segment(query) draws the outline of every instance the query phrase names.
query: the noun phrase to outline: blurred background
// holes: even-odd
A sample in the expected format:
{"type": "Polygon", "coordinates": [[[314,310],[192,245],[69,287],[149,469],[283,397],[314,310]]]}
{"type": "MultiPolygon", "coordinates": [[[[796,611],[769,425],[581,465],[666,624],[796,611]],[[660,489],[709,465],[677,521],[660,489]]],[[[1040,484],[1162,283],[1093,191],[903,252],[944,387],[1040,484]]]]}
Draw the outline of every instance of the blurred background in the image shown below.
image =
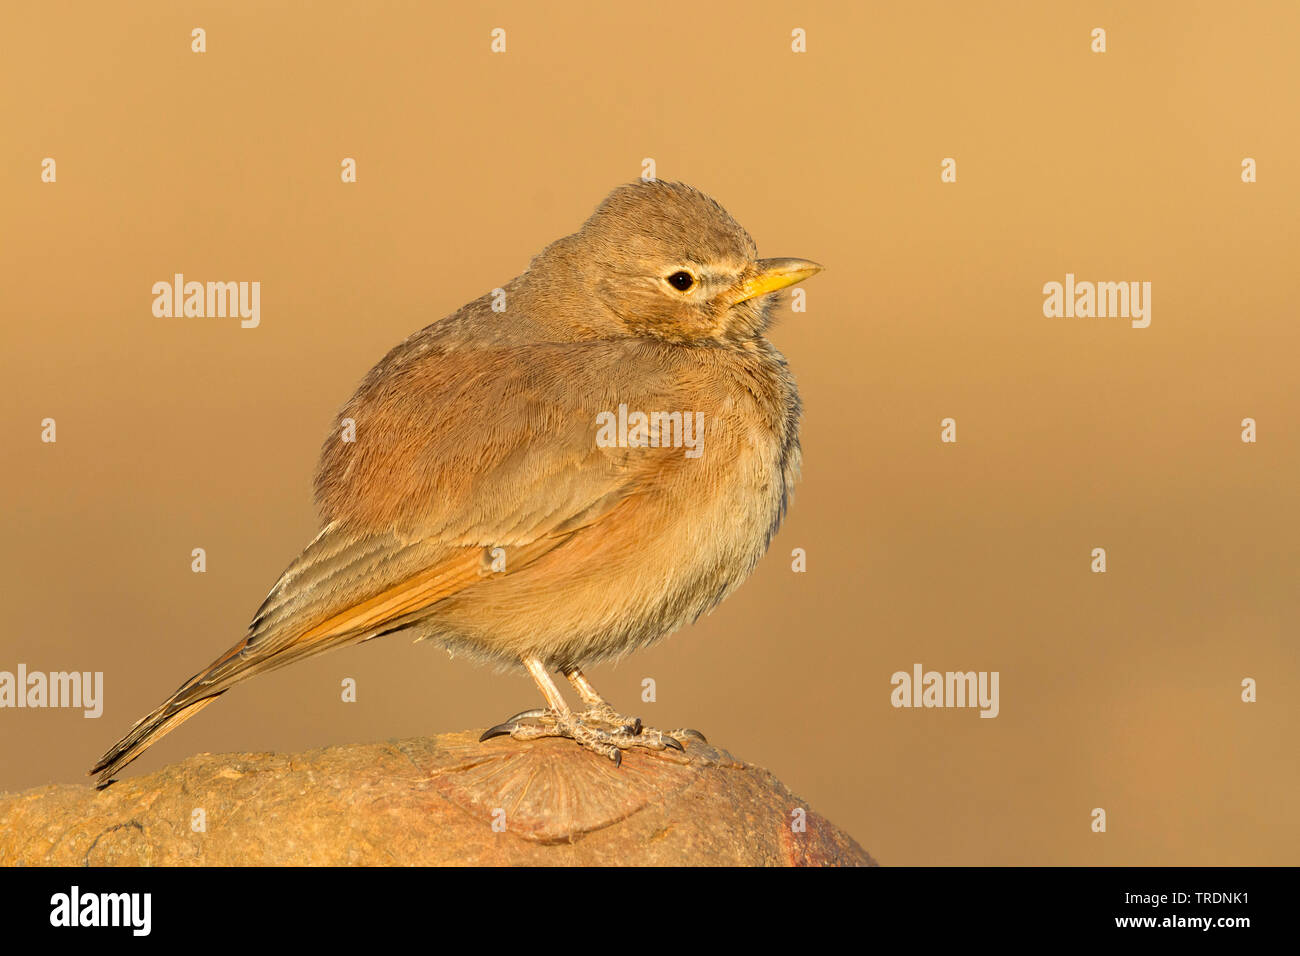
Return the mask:
{"type": "MultiPolygon", "coordinates": [[[[100,720],[73,710],[0,710],[0,790],[78,781],[96,757],[181,682],[239,639],[266,591],[318,528],[309,493],[316,457],[334,414],[369,368],[397,341],[521,272],[545,243],[573,231],[612,187],[640,176],[642,160],[713,195],[752,233],[763,256],[807,256],[829,267],[807,285],[807,313],[786,314],[770,336],[788,358],[804,396],[804,474],[787,521],[753,578],[710,616],[653,649],[589,675],[613,703],[659,727],[696,726],[741,758],[766,767],[886,864],[1296,864],[1300,858],[1296,635],[1300,451],[1295,282],[1300,254],[1300,5],[1147,3],[603,4],[147,3],[108,9],[90,2],[9,4],[0,33],[0,443],[0,574],[6,598],[0,669],[103,671],[107,691],[100,720]],[[999,671],[1000,715],[890,707],[891,673],[928,669],[999,671]],[[261,281],[261,327],[221,318],[155,318],[151,286],[179,272],[199,281],[261,281]],[[1044,318],[1042,285],[1071,273],[1088,280],[1152,282],[1150,328],[1114,318],[1044,318]],[[57,444],[39,441],[43,418],[57,419],[57,444]],[[1258,161],[1258,183],[1241,182],[1242,158],[1258,161]],[[1239,440],[1244,417],[1258,421],[1258,443],[1239,440]],[[339,181],[343,158],[356,158],[357,183],[339,181]],[[41,183],[42,158],[57,160],[57,183],[41,183]],[[1258,703],[1241,702],[1242,679],[1258,681],[1258,703]],[[1090,572],[1094,547],[1107,549],[1107,573],[1090,572]],[[945,417],[957,421],[957,444],[939,442],[945,417]],[[939,181],[943,158],[956,159],[957,183],[939,181]],[[657,702],[639,702],[643,678],[656,679],[657,702]],[[494,27],[506,29],[506,53],[489,52],[494,27]],[[206,29],[206,53],[191,53],[192,28],[206,29]],[[207,573],[190,571],[195,547],[207,549],[207,573]],[[792,549],[807,549],[807,573],[792,572],[792,549]],[[806,30],[807,53],[791,52],[792,29],[806,30]],[[1107,810],[1107,833],[1090,830],[1095,807],[1107,810]],[[1095,27],[1107,30],[1107,53],[1091,52],[1095,27]]],[[[326,655],[242,685],[152,749],[126,772],[139,775],[199,751],[283,751],[483,727],[537,701],[526,675],[497,675],[398,636],[326,655]],[[343,678],[357,680],[357,703],[340,701],[343,678]]]]}

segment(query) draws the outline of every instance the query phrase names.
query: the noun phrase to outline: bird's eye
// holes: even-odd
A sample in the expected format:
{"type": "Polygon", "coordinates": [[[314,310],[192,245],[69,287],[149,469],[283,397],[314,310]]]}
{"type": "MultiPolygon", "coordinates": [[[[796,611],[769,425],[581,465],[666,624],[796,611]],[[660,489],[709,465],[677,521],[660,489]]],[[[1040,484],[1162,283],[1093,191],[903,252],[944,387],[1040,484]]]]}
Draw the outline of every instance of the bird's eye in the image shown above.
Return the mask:
{"type": "Polygon", "coordinates": [[[690,289],[695,284],[695,278],[688,272],[683,270],[679,270],[668,277],[668,281],[676,290],[684,292],[690,289]]]}

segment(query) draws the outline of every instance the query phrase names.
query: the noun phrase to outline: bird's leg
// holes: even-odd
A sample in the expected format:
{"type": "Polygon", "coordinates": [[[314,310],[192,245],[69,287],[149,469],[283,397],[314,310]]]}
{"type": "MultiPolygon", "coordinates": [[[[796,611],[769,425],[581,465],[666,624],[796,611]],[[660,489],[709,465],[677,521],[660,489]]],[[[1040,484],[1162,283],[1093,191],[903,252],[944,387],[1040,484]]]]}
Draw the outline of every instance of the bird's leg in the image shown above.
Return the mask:
{"type": "Polygon", "coordinates": [[[545,667],[539,659],[535,657],[523,658],[523,663],[546,699],[550,709],[561,714],[569,714],[569,709],[558,689],[548,674],[545,667]]]}
{"type": "MultiPolygon", "coordinates": [[[[480,742],[507,733],[516,736],[515,732],[525,725],[519,722],[535,718],[541,718],[549,722],[557,722],[571,716],[571,712],[555,684],[550,678],[541,662],[535,658],[523,658],[523,663],[548,702],[548,708],[534,708],[519,712],[500,724],[488,729],[480,738],[480,742]]],[[[516,739],[532,739],[518,737],[516,739]]]]}
{"type": "Polygon", "coordinates": [[[607,735],[585,726],[579,718],[575,717],[547,672],[544,664],[537,657],[526,657],[521,660],[548,702],[548,708],[526,710],[489,729],[480,738],[480,742],[501,735],[508,735],[517,740],[531,740],[546,737],[566,737],[619,763],[622,758],[617,747],[603,739],[607,735]]]}
{"type": "Polygon", "coordinates": [[[681,739],[693,736],[703,741],[704,737],[696,731],[684,729],[666,732],[643,727],[639,718],[631,719],[622,716],[602,699],[578,668],[565,673],[588,708],[581,715],[572,713],[540,660],[534,657],[523,658],[523,662],[547,701],[548,708],[526,710],[487,730],[481,737],[481,741],[504,734],[518,740],[531,740],[546,737],[565,737],[620,764],[622,750],[637,747],[660,751],[667,749],[683,750],[681,739]]]}
{"type": "Polygon", "coordinates": [[[621,724],[621,728],[634,735],[640,732],[641,724],[639,717],[631,723],[626,723],[610,704],[601,697],[579,668],[574,667],[564,674],[587,707],[586,716],[597,719],[603,719],[608,723],[617,725],[621,724]]]}

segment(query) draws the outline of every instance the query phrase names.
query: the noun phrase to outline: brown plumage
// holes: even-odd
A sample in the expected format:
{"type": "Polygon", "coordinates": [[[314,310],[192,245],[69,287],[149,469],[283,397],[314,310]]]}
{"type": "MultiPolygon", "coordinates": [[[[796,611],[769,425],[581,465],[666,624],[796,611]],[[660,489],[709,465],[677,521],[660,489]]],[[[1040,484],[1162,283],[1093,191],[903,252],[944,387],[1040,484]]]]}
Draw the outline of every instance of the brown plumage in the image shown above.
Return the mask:
{"type": "Polygon", "coordinates": [[[499,296],[486,295],[406,339],[370,371],[341,413],[323,448],[315,485],[324,528],[273,587],[243,639],[142,720],[92,768],[101,786],[152,743],[240,681],[310,655],[401,630],[483,661],[527,666],[549,703],[489,731],[518,737],[565,736],[616,760],[625,747],[679,748],[690,732],[653,732],[615,713],[592,689],[578,668],[630,652],[666,636],[717,604],[749,575],[778,527],[799,468],[798,397],[782,356],[763,337],[778,290],[821,268],[804,260],[758,260],[752,239],[716,202],[686,185],[654,182],[618,187],[578,231],[548,246],[499,296]],[[691,456],[675,419],[656,447],[611,444],[601,429],[623,406],[631,412],[704,415],[699,455],[691,456]],[[573,715],[545,673],[564,672],[589,708],[573,715]],[[346,419],[355,422],[355,441],[342,441],[346,419]]]}

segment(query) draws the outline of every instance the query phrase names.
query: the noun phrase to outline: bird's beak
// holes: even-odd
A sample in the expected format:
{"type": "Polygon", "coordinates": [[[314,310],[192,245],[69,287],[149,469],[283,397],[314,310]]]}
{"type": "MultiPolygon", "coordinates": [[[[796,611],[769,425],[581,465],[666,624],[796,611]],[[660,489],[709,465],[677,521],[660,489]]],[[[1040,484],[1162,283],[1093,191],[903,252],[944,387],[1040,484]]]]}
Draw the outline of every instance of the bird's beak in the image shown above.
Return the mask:
{"type": "Polygon", "coordinates": [[[774,258],[757,260],[758,272],[747,279],[742,283],[733,299],[733,304],[774,292],[799,282],[821,271],[824,267],[812,261],[792,258],[774,258]]]}

